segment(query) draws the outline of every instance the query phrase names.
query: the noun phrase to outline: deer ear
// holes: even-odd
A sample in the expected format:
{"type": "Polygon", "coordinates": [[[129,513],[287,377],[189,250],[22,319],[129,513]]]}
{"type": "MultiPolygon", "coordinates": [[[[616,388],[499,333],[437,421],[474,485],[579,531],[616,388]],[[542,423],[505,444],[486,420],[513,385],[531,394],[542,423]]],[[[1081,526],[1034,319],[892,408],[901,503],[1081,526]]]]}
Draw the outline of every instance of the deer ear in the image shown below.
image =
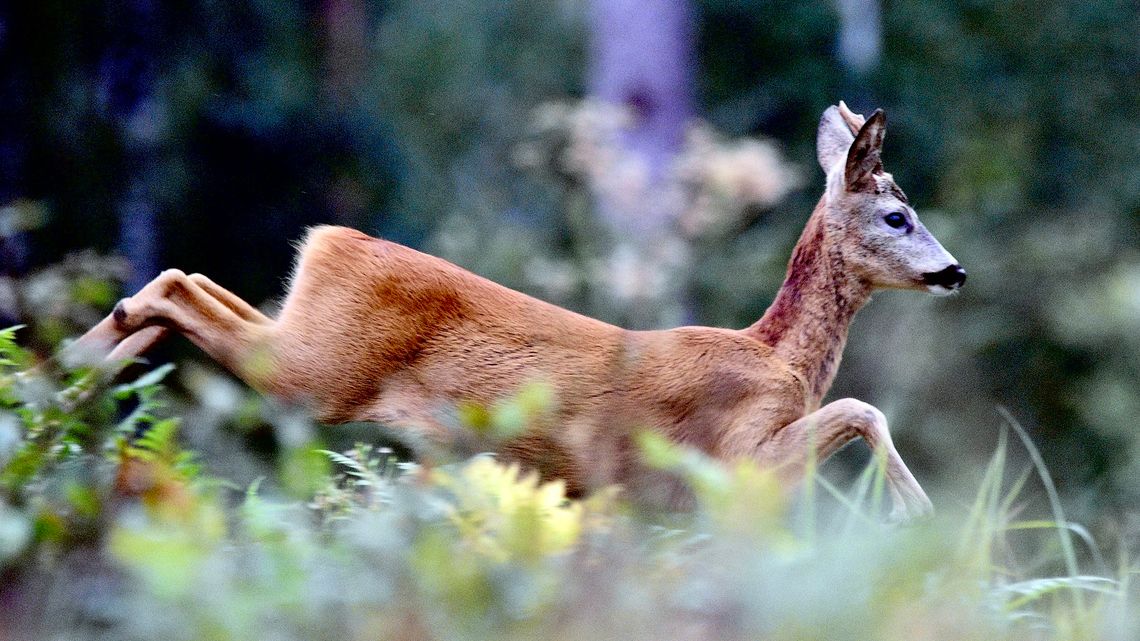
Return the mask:
{"type": "Polygon", "coordinates": [[[836,165],[845,159],[854,139],[853,133],[841,115],[839,108],[831,105],[822,115],[817,132],[817,158],[825,174],[829,174],[836,165]]]}
{"type": "Polygon", "coordinates": [[[882,109],[878,109],[866,121],[858,133],[847,154],[844,177],[847,189],[853,191],[874,186],[872,174],[882,172],[881,150],[885,132],[886,117],[882,109]]]}

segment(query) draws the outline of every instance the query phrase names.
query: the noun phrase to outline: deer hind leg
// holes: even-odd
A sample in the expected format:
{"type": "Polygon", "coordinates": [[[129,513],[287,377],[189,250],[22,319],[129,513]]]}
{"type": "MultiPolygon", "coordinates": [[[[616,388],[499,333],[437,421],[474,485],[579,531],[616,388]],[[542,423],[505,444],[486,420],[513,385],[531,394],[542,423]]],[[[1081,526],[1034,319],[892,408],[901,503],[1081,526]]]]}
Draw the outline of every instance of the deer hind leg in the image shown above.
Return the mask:
{"type": "Polygon", "coordinates": [[[810,455],[809,447],[814,447],[817,460],[822,462],[856,437],[862,437],[872,450],[885,456],[887,486],[892,498],[892,509],[888,518],[894,522],[929,515],[933,510],[932,504],[898,453],[891,438],[885,417],[876,407],[854,399],[843,399],[835,401],[779,430],[773,437],[761,445],[758,455],[762,463],[776,467],[782,476],[792,480],[802,478],[810,455]]]}
{"type": "Polygon", "coordinates": [[[272,375],[268,365],[268,342],[274,326],[274,322],[232,294],[200,275],[188,276],[178,270],[166,270],[135,295],[119,302],[112,313],[77,341],[77,346],[114,347],[108,358],[118,360],[137,356],[163,337],[171,329],[183,334],[214,359],[254,386],[264,388],[272,375]]]}
{"type": "MultiPolygon", "coordinates": [[[[218,285],[204,275],[196,273],[186,277],[204,292],[220,302],[244,320],[261,325],[271,325],[275,322],[234,294],[218,285]]],[[[164,325],[148,325],[134,332],[122,339],[107,356],[107,360],[118,362],[141,355],[171,335],[171,329],[164,325]]],[[[111,316],[110,321],[115,320],[111,316]]]]}
{"type": "Polygon", "coordinates": [[[188,279],[208,294],[216,299],[236,314],[243,320],[262,325],[271,325],[275,322],[251,305],[236,295],[215,283],[203,274],[195,273],[189,275],[188,279]]]}

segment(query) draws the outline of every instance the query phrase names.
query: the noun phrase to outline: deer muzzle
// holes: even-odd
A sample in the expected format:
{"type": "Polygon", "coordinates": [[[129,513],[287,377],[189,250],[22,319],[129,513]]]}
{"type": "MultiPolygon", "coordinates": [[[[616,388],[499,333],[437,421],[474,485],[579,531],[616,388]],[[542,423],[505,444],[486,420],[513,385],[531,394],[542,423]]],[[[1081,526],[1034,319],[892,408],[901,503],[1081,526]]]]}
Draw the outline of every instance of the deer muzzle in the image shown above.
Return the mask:
{"type": "Polygon", "coordinates": [[[957,290],[963,285],[966,279],[966,271],[958,264],[953,264],[937,272],[925,273],[922,277],[925,284],[931,287],[941,287],[949,291],[957,290]]]}

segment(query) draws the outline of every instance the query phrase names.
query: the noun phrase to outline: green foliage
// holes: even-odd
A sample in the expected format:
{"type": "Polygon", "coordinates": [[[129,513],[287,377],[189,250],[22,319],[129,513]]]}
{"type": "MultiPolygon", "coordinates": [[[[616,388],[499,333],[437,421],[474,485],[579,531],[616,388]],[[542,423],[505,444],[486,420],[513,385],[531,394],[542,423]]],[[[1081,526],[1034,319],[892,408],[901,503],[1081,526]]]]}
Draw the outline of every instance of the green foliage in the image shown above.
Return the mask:
{"type": "Polygon", "coordinates": [[[39,545],[60,552],[100,537],[111,497],[111,479],[117,467],[132,458],[144,462],[181,483],[197,478],[198,470],[191,454],[179,450],[174,440],[178,420],[158,417],[165,403],[158,394],[160,381],[174,368],[169,366],[155,369],[129,384],[111,386],[112,370],[82,365],[52,375],[50,362],[28,370],[32,356],[15,343],[16,328],[0,331],[0,503],[10,514],[17,514],[31,524],[33,536],[22,540],[22,546],[8,550],[7,557],[27,551],[23,547],[39,545]],[[133,403],[135,408],[118,421],[114,418],[119,402],[133,403]]]}
{"type": "MultiPolygon", "coordinates": [[[[691,494],[691,509],[647,514],[612,487],[584,500],[567,500],[562,487],[486,454],[431,468],[398,462],[390,449],[361,444],[343,452],[295,447],[327,462],[324,466],[281,467],[271,483],[254,482],[242,493],[205,479],[178,440],[179,421],[164,415],[163,367],[126,384],[111,385],[100,370],[63,371],[56,392],[29,396],[30,383],[51,386],[49,371],[17,369],[28,362],[10,330],[0,333],[2,422],[17,436],[0,451],[0,565],[14,578],[0,586],[0,597],[12,605],[9,629],[30,637],[111,635],[118,639],[358,639],[693,639],[1117,639],[1137,630],[1128,616],[1130,566],[1121,566],[1120,579],[1084,568],[1104,565],[1089,534],[1058,511],[1048,520],[1021,517],[1030,470],[1007,480],[1008,444],[1003,435],[969,507],[906,528],[882,524],[883,466],[872,463],[848,491],[810,471],[803,492],[793,496],[771,474],[747,463],[728,466],[649,434],[638,439],[645,461],[685,485],[691,494]],[[75,581],[107,581],[100,594],[51,599],[75,581]],[[120,420],[105,407],[125,400],[138,404],[120,420]],[[304,487],[317,488],[302,501],[292,498],[304,487]]],[[[486,415],[542,414],[550,396],[531,389],[486,415]]]]}
{"type": "Polygon", "coordinates": [[[472,430],[478,435],[500,442],[520,434],[528,427],[543,419],[549,412],[554,401],[554,392],[547,383],[533,382],[526,385],[510,398],[501,400],[490,407],[472,403],[464,403],[458,409],[463,428],[472,430]]]}

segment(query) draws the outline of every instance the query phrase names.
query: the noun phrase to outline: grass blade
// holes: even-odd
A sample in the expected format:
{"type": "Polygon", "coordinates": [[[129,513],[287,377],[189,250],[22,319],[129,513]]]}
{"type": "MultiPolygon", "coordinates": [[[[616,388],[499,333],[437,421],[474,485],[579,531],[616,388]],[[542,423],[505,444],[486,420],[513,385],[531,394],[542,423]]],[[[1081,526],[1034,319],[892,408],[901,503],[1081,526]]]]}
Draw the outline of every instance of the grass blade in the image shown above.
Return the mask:
{"type": "MultiPolygon", "coordinates": [[[[1006,408],[999,406],[998,411],[1017,434],[1025,446],[1042,481],[1056,522],[1061,523],[1067,523],[1057,490],[1041,456],[1040,452],[1024,429],[1006,408]]],[[[1073,544],[1069,529],[1065,528],[1058,528],[1058,535],[1067,570],[1071,579],[1079,576],[1079,569],[1073,544]]],[[[1071,592],[1073,596],[1075,606],[1081,614],[1085,614],[1085,604],[1082,591],[1074,588],[1071,592]]]]}

